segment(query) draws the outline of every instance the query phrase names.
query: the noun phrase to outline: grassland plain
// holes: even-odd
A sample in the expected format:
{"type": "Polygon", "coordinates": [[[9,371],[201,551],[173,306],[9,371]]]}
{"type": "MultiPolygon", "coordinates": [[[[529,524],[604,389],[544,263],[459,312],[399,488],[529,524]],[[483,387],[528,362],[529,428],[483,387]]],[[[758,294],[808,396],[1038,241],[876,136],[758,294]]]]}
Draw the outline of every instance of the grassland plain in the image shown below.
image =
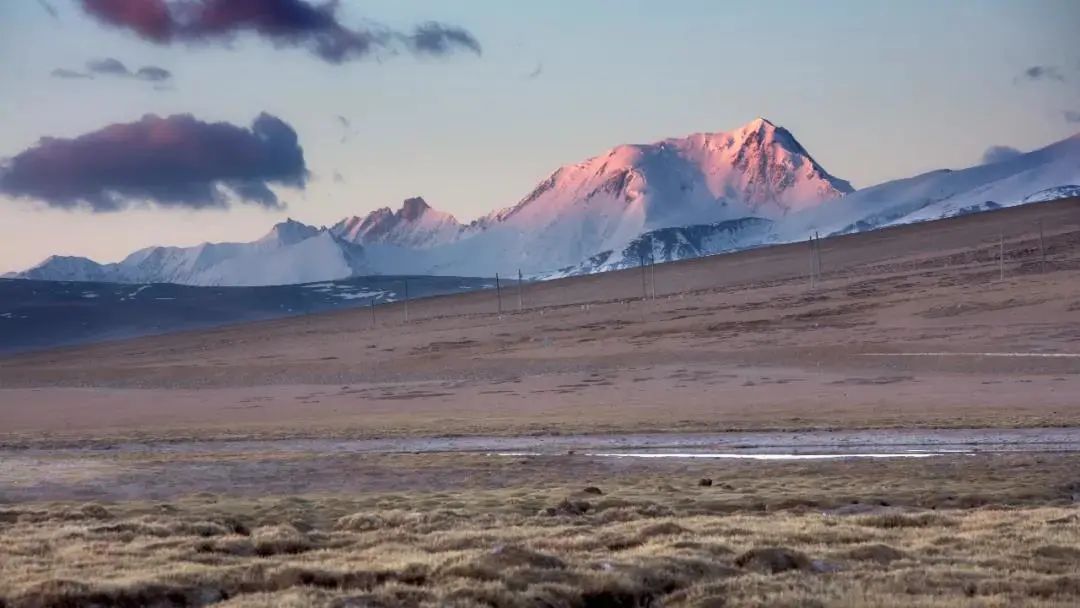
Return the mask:
{"type": "Polygon", "coordinates": [[[656,267],[657,299],[641,300],[641,274],[635,270],[528,286],[525,310],[497,313],[492,293],[479,293],[413,302],[407,325],[400,305],[382,307],[373,327],[369,311],[342,312],[0,358],[0,605],[9,606],[785,606],[1073,606],[1080,603],[1080,455],[1064,452],[951,454],[917,459],[774,462],[608,459],[573,453],[498,457],[479,453],[353,453],[343,449],[285,450],[276,441],[497,435],[540,438],[577,433],[768,430],[797,434],[819,429],[1043,428],[1080,426],[1080,201],[1075,199],[823,241],[824,280],[808,289],[806,245],[785,246],[656,267]],[[254,440],[253,449],[227,451],[220,446],[239,440],[254,440]],[[1005,278],[996,257],[1002,233],[1006,236],[1005,278]],[[1046,263],[1041,257],[1037,224],[1043,222],[1046,263]],[[178,446],[194,439],[205,447],[186,451],[178,446]]]}
{"type": "Polygon", "coordinates": [[[1080,518],[1074,501],[1080,493],[1080,456],[1012,454],[885,461],[754,463],[647,462],[615,473],[582,456],[519,457],[505,462],[484,455],[396,455],[370,456],[381,470],[404,477],[436,473],[462,480],[449,489],[249,496],[196,492],[169,500],[73,501],[12,504],[0,509],[0,596],[7,606],[155,605],[292,606],[886,606],[1074,606],[1080,599],[1080,518]]]}

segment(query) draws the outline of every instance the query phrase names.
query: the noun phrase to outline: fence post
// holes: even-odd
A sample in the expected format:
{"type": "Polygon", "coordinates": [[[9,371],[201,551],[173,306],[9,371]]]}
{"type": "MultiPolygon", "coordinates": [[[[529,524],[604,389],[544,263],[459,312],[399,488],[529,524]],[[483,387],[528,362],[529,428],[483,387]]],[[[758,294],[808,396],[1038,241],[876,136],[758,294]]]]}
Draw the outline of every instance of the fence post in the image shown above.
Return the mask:
{"type": "Polygon", "coordinates": [[[409,320],[409,302],[408,283],[407,279],[404,279],[404,316],[406,324],[409,320]]]}
{"type": "Polygon", "coordinates": [[[814,243],[812,234],[808,241],[810,253],[809,257],[810,267],[810,289],[814,290],[816,286],[816,264],[814,252],[814,243]]]}
{"type": "Polygon", "coordinates": [[[1038,220],[1039,236],[1039,245],[1041,265],[1040,266],[1040,272],[1045,273],[1046,271],[1046,256],[1044,244],[1044,237],[1043,224],[1041,219],[1038,220]]]}
{"type": "Polygon", "coordinates": [[[369,299],[369,303],[371,318],[371,327],[374,329],[376,326],[375,303],[375,297],[373,296],[369,299]]]}
{"type": "Polygon", "coordinates": [[[1002,231],[999,235],[999,280],[1004,281],[1004,237],[1002,231]]]}
{"type": "Polygon", "coordinates": [[[518,269],[518,282],[517,286],[518,306],[518,310],[520,313],[523,309],[523,295],[522,274],[520,269],[518,269]]]}
{"type": "Polygon", "coordinates": [[[502,314],[501,293],[501,288],[499,275],[497,272],[495,275],[496,282],[497,298],[498,303],[497,308],[499,316],[502,314]]]}

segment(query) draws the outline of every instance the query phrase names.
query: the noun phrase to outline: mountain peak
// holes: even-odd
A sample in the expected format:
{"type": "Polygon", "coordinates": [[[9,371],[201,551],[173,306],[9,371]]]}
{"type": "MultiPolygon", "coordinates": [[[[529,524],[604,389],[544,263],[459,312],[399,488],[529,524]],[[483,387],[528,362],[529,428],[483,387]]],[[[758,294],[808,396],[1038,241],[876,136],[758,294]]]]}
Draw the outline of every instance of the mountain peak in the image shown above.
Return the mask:
{"type": "Polygon", "coordinates": [[[365,245],[374,244],[385,244],[408,247],[423,248],[451,242],[460,236],[462,227],[452,215],[435,210],[421,197],[413,197],[405,200],[396,212],[387,207],[378,209],[361,218],[356,216],[338,222],[331,229],[332,234],[351,242],[365,245]]]}
{"type": "Polygon", "coordinates": [[[759,116],[743,126],[741,130],[757,130],[766,129],[771,130],[776,128],[776,125],[768,119],[759,116]]]}
{"type": "Polygon", "coordinates": [[[275,224],[267,235],[260,239],[261,242],[276,242],[283,245],[290,245],[307,239],[317,235],[321,230],[317,228],[297,221],[287,217],[285,221],[275,224]]]}
{"type": "Polygon", "coordinates": [[[402,219],[409,221],[413,221],[420,218],[423,214],[431,208],[422,197],[413,197],[405,200],[400,211],[398,213],[402,219]]]}

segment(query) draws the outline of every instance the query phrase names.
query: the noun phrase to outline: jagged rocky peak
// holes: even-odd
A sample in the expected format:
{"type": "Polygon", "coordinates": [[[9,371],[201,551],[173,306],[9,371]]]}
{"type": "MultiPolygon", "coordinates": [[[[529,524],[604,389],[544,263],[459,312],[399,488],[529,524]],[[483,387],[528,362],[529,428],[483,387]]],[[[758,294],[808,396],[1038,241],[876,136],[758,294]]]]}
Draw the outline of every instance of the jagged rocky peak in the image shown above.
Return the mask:
{"type": "Polygon", "coordinates": [[[417,220],[427,212],[431,208],[422,197],[413,197],[405,200],[398,214],[400,218],[406,221],[413,221],[417,220]]]}
{"type": "Polygon", "coordinates": [[[462,226],[452,215],[434,209],[421,197],[412,197],[404,201],[402,205],[396,212],[387,207],[376,209],[363,217],[355,216],[340,221],[331,228],[331,232],[339,237],[355,243],[366,244],[386,244],[422,248],[430,247],[451,242],[460,236],[462,226]]]}
{"type": "Polygon", "coordinates": [[[268,234],[261,239],[262,242],[273,241],[283,244],[293,244],[307,239],[317,235],[322,231],[318,228],[296,221],[291,218],[287,218],[286,220],[274,225],[268,234]]]}

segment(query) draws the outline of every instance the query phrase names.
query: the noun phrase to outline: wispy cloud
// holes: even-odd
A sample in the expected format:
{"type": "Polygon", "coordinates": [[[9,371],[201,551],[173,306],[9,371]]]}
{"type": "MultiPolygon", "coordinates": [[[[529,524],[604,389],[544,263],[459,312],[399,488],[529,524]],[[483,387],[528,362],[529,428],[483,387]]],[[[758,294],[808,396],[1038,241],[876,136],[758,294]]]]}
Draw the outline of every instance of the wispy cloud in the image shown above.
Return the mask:
{"type": "Polygon", "coordinates": [[[109,57],[91,60],[86,63],[86,72],[81,72],[64,68],[59,68],[52,71],[51,75],[58,78],[75,79],[89,79],[98,76],[103,76],[134,79],[155,83],[162,83],[171,79],[172,75],[169,70],[153,65],[143,66],[135,71],[130,70],[124,63],[117,59],[109,57]]]}
{"type": "Polygon", "coordinates": [[[340,143],[346,143],[352,139],[356,132],[353,128],[350,120],[346,117],[342,115],[336,115],[335,120],[341,128],[342,132],[340,139],[340,143]]]}
{"type": "Polygon", "coordinates": [[[51,73],[52,77],[64,79],[91,79],[94,77],[89,74],[64,68],[56,68],[51,73]]]}
{"type": "Polygon", "coordinates": [[[114,58],[105,58],[88,61],[86,67],[91,73],[98,74],[130,77],[131,73],[125,65],[120,61],[114,58]]]}
{"type": "Polygon", "coordinates": [[[1027,68],[1017,77],[1017,81],[1050,81],[1065,82],[1065,77],[1057,66],[1049,65],[1035,65],[1027,68]]]}
{"type": "Polygon", "coordinates": [[[539,78],[543,74],[544,68],[542,63],[538,63],[537,65],[526,77],[531,80],[539,78]]]}
{"type": "Polygon", "coordinates": [[[54,19],[59,19],[59,14],[56,8],[47,0],[37,0],[40,7],[50,15],[54,19]]]}

